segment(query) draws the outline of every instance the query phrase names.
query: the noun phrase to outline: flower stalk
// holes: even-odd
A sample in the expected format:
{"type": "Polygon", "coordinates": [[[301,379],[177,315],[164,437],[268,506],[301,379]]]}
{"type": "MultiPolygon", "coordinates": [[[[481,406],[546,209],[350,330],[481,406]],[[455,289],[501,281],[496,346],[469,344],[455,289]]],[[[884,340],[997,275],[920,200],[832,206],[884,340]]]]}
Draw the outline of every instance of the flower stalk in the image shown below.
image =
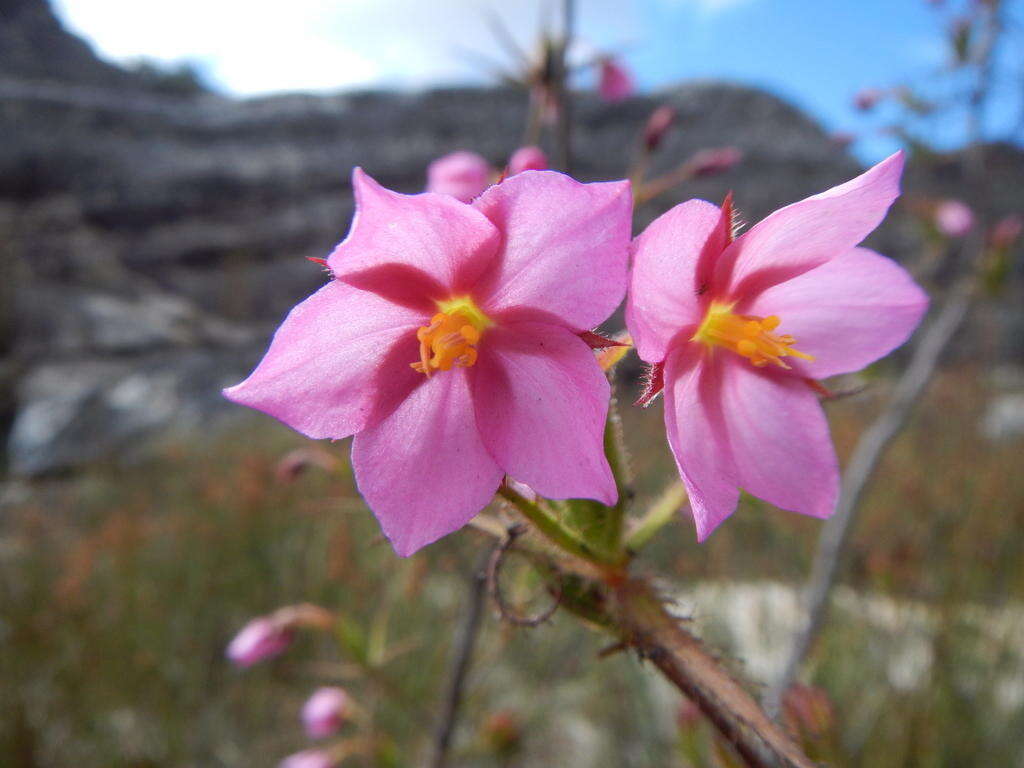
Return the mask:
{"type": "Polygon", "coordinates": [[[632,554],[639,552],[663,527],[674,519],[687,497],[685,489],[681,483],[673,482],[649,508],[645,514],[634,524],[625,539],[625,548],[632,554]]]}

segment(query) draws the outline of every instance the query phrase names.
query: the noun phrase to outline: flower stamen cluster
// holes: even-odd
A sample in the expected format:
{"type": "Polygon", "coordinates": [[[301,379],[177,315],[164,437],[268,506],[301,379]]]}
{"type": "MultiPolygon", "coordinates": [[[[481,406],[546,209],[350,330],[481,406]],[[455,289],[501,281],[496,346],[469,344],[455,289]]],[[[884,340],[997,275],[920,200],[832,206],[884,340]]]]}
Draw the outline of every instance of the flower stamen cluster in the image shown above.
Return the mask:
{"type": "Polygon", "coordinates": [[[777,315],[762,317],[734,314],[732,304],[713,303],[692,339],[710,347],[722,346],[746,358],[757,368],[771,363],[787,370],[791,368],[781,357],[792,356],[810,362],[814,362],[814,357],[794,348],[797,339],[787,334],[779,335],[772,332],[782,323],[777,315]]]}
{"type": "Polygon", "coordinates": [[[417,328],[416,337],[419,342],[419,361],[410,363],[413,369],[430,377],[434,370],[449,371],[455,365],[466,368],[473,366],[478,358],[477,346],[485,329],[494,323],[476,305],[470,297],[464,297],[437,303],[441,311],[432,317],[429,325],[417,328]]]}

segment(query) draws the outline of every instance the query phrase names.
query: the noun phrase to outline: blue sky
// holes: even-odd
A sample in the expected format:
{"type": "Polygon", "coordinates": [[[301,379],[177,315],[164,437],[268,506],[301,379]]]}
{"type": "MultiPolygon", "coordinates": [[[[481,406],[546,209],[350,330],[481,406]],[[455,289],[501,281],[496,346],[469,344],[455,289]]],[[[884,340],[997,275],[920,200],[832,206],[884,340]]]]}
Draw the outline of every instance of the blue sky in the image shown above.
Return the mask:
{"type": "MultiPolygon", "coordinates": [[[[291,0],[286,4],[224,0],[56,0],[57,11],[72,29],[90,40],[102,54],[115,60],[146,56],[165,61],[192,60],[222,89],[238,94],[380,86],[407,88],[486,81],[487,76],[463,51],[476,51],[503,59],[485,20],[487,9],[494,9],[526,49],[550,0],[487,2],[480,0],[291,0]]],[[[822,121],[829,130],[858,132],[866,136],[856,148],[865,161],[875,160],[893,148],[892,141],[869,132],[879,121],[859,115],[851,107],[851,97],[860,87],[892,85],[907,81],[928,83],[949,57],[943,37],[951,17],[973,0],[946,0],[938,11],[926,0],[578,0],[580,37],[590,49],[620,51],[644,90],[655,90],[685,78],[724,78],[765,87],[790,99],[822,121]]],[[[991,132],[999,135],[1020,119],[1024,55],[1018,30],[1004,57],[1015,82],[1004,84],[991,116],[991,132]]],[[[962,137],[959,118],[929,128],[940,144],[956,144],[962,137]]],[[[1020,22],[1024,0],[1008,0],[1010,13],[1020,22]]]]}

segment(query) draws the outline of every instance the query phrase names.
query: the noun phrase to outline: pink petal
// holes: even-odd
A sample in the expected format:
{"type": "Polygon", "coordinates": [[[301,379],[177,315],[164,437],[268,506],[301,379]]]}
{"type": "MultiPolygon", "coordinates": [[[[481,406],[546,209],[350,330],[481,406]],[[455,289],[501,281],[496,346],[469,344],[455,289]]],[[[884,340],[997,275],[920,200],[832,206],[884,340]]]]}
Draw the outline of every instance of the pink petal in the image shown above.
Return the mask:
{"type": "Polygon", "coordinates": [[[580,330],[591,329],[606,319],[621,301],[625,292],[632,209],[630,186],[626,181],[583,184],[555,171],[526,171],[492,187],[471,205],[485,214],[504,235],[500,257],[480,284],[479,295],[484,311],[497,312],[514,308],[531,308],[559,318],[567,325],[580,330]]]}
{"type": "Polygon", "coordinates": [[[899,193],[899,183],[905,158],[901,150],[852,180],[819,194],[777,210],[737,239],[724,253],[716,273],[716,290],[734,299],[752,296],[770,286],[792,278],[850,250],[876,228],[899,193]]]}
{"type": "Polygon", "coordinates": [[[739,500],[738,476],[731,453],[720,396],[723,362],[722,355],[708,356],[697,344],[687,344],[674,349],[666,361],[664,415],[668,440],[683,482],[687,490],[699,541],[704,541],[735,509],[739,500]]]}
{"type": "Polygon", "coordinates": [[[721,404],[740,486],[749,493],[783,509],[820,518],[827,518],[834,512],[839,489],[839,467],[824,413],[814,392],[800,379],[770,370],[756,368],[734,355],[722,365],[721,404]]]}
{"type": "Polygon", "coordinates": [[[797,349],[815,357],[813,362],[800,361],[796,368],[804,375],[818,379],[858,370],[884,356],[907,340],[918,325],[928,307],[928,297],[907,271],[893,261],[866,248],[856,248],[800,276],[768,288],[751,303],[741,308],[745,313],[761,316],[778,315],[781,321],[778,332],[795,336],[797,349]]]}
{"type": "Polygon", "coordinates": [[[397,284],[411,281],[421,286],[434,286],[445,295],[426,296],[424,300],[444,298],[471,288],[496,255],[499,238],[497,229],[479,212],[447,195],[428,193],[413,195],[398,194],[381,186],[357,167],[352,174],[357,208],[350,233],[328,258],[328,265],[337,278],[388,296],[390,291],[400,290],[404,295],[411,292],[397,284]]]}
{"type": "Polygon", "coordinates": [[[416,329],[428,320],[423,314],[333,280],[294,308],[278,329],[264,358],[245,381],[223,392],[228,399],[271,415],[308,437],[340,439],[355,433],[390,410],[401,396],[416,383],[419,375],[407,365],[418,358],[416,329]]]}
{"type": "Polygon", "coordinates": [[[658,362],[664,359],[671,340],[681,333],[689,336],[702,319],[705,309],[707,284],[711,266],[726,246],[729,223],[717,206],[702,200],[691,200],[674,207],[651,223],[633,242],[631,249],[633,263],[626,309],[626,322],[640,358],[648,362],[658,362]]]}
{"type": "Polygon", "coordinates": [[[404,557],[463,526],[490,502],[504,474],[485,448],[477,428],[465,368],[436,373],[428,379],[419,374],[423,381],[395,411],[378,423],[357,434],[353,442],[352,461],[358,488],[377,518],[397,554],[404,557]]]}
{"type": "Polygon", "coordinates": [[[466,204],[483,192],[489,185],[492,171],[488,162],[477,153],[465,151],[457,151],[437,159],[430,163],[427,170],[427,191],[437,193],[450,195],[466,204]]]}
{"type": "Polygon", "coordinates": [[[610,397],[610,386],[587,344],[564,327],[524,322],[513,326],[500,326],[489,331],[481,343],[479,360],[472,370],[473,393],[480,432],[489,451],[508,474],[533,488],[538,494],[551,498],[590,498],[611,505],[617,500],[616,486],[603,450],[603,435],[610,397]]]}

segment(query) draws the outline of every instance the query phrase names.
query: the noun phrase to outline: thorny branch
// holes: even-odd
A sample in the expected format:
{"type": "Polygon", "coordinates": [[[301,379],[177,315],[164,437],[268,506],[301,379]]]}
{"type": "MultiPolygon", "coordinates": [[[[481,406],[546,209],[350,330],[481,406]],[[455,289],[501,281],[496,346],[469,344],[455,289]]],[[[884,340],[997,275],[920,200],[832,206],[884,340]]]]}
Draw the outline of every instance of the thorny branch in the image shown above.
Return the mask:
{"type": "Polygon", "coordinates": [[[661,601],[646,582],[638,579],[628,579],[612,588],[609,609],[610,617],[625,642],[656,666],[665,678],[697,705],[716,729],[750,768],[766,768],[779,765],[789,768],[811,768],[815,765],[788,734],[768,717],[755,700],[712,654],[667,611],[661,601]]]}

